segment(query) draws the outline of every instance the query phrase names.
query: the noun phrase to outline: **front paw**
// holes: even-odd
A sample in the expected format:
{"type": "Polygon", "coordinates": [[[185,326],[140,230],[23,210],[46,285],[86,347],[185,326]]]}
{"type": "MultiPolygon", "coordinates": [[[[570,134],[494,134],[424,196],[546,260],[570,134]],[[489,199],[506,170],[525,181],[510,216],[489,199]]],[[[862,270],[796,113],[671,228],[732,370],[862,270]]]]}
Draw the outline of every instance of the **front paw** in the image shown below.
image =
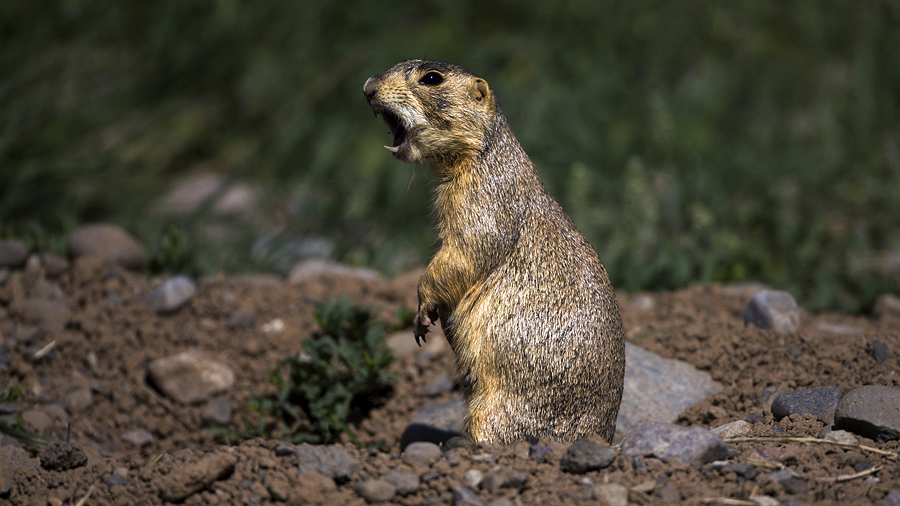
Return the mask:
{"type": "Polygon", "coordinates": [[[415,321],[415,329],[414,331],[417,344],[421,346],[420,340],[427,342],[424,337],[429,331],[429,327],[434,324],[434,322],[437,318],[436,312],[432,311],[420,311],[417,315],[415,321]]]}

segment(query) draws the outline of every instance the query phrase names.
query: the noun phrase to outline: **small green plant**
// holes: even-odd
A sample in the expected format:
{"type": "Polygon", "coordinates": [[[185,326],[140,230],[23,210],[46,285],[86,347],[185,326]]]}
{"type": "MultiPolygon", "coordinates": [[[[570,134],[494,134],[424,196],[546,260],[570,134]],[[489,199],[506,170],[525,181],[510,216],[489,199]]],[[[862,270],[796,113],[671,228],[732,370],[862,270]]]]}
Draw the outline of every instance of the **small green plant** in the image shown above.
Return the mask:
{"type": "Polygon", "coordinates": [[[174,225],[170,225],[164,235],[160,238],[156,248],[151,257],[148,267],[150,274],[156,274],[167,272],[189,272],[194,262],[194,254],[180,230],[174,225]]]}
{"type": "Polygon", "coordinates": [[[316,305],[315,319],[322,330],[303,342],[303,351],[295,356],[285,358],[286,371],[268,371],[268,379],[279,389],[277,399],[256,399],[248,405],[248,410],[258,415],[253,421],[246,413],[242,417],[244,430],[221,428],[210,431],[220,435],[227,443],[257,437],[270,437],[278,419],[285,423],[278,438],[291,442],[332,443],[344,432],[359,447],[359,442],[349,425],[350,421],[361,417],[389,393],[395,377],[385,371],[396,359],[384,342],[384,327],[374,321],[370,308],[356,305],[344,296],[316,305]]]}
{"type": "MultiPolygon", "coordinates": [[[[15,439],[21,443],[37,447],[46,447],[52,440],[48,438],[29,432],[23,429],[24,424],[20,412],[15,412],[12,418],[0,417],[0,433],[3,433],[15,439]]],[[[0,390],[0,403],[11,402],[15,400],[21,392],[21,385],[14,387],[11,385],[7,385],[0,390]]]]}
{"type": "Polygon", "coordinates": [[[384,370],[396,359],[384,342],[384,327],[374,323],[370,308],[355,305],[344,296],[318,305],[315,318],[322,330],[321,334],[303,342],[304,353],[284,360],[290,369],[286,377],[273,375],[269,378],[280,388],[279,405],[295,424],[303,420],[294,405],[301,409],[309,422],[308,430],[324,443],[333,442],[344,431],[358,447],[359,442],[347,423],[356,408],[361,414],[371,408],[373,400],[384,396],[395,378],[384,370]]]}

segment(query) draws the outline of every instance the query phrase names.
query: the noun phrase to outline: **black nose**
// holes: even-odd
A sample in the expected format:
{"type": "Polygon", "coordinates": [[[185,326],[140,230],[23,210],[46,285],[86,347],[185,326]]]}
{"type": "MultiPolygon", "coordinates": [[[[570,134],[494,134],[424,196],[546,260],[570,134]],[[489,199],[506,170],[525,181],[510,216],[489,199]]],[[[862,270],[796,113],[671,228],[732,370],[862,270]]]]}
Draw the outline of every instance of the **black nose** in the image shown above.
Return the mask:
{"type": "Polygon", "coordinates": [[[373,76],[365,82],[363,91],[367,101],[371,102],[372,99],[375,95],[378,89],[377,80],[374,78],[378,76],[373,76]]]}

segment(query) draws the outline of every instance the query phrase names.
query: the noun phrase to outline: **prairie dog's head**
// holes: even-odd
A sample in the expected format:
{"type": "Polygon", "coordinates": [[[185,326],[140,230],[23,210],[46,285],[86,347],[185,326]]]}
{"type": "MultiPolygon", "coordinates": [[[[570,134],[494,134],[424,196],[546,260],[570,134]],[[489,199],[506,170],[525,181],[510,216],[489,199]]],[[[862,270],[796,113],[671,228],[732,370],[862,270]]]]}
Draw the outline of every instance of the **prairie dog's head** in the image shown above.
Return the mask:
{"type": "Polygon", "coordinates": [[[475,155],[483,149],[487,133],[497,113],[497,102],[486,81],[455,65],[435,61],[407,60],[396,65],[386,72],[370,77],[364,85],[364,93],[375,114],[381,117],[389,129],[393,139],[392,145],[385,147],[394,153],[396,158],[409,163],[428,163],[438,166],[452,165],[475,155]]]}

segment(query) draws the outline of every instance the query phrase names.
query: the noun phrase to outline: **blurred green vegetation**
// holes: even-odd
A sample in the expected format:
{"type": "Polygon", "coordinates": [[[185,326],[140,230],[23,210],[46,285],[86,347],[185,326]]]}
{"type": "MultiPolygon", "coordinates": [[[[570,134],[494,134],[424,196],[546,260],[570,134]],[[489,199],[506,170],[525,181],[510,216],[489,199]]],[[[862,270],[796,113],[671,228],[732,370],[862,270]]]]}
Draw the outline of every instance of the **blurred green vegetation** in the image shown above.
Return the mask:
{"type": "Polygon", "coordinates": [[[397,162],[381,146],[389,141],[385,127],[369,111],[360,92],[364,79],[405,58],[432,58],[458,63],[486,78],[498,94],[511,125],[551,189],[598,250],[618,289],[669,289],[696,282],[758,280],[792,291],[809,310],[867,311],[878,293],[900,290],[888,253],[900,249],[900,5],[892,1],[836,2],[762,0],[742,3],[691,0],[665,3],[644,1],[492,2],[428,0],[408,3],[371,0],[292,2],[165,0],[121,4],[88,0],[0,2],[0,235],[24,237],[36,247],[61,250],[65,233],[79,223],[102,220],[120,223],[142,239],[155,258],[174,258],[178,267],[195,273],[290,268],[285,256],[298,255],[297,237],[323,240],[331,257],[392,272],[426,261],[434,243],[429,212],[429,171],[397,162]],[[178,177],[210,170],[263,189],[255,219],[217,217],[207,206],[189,216],[161,216],[152,205],[178,177]],[[173,237],[182,239],[172,257],[173,237]]]}

